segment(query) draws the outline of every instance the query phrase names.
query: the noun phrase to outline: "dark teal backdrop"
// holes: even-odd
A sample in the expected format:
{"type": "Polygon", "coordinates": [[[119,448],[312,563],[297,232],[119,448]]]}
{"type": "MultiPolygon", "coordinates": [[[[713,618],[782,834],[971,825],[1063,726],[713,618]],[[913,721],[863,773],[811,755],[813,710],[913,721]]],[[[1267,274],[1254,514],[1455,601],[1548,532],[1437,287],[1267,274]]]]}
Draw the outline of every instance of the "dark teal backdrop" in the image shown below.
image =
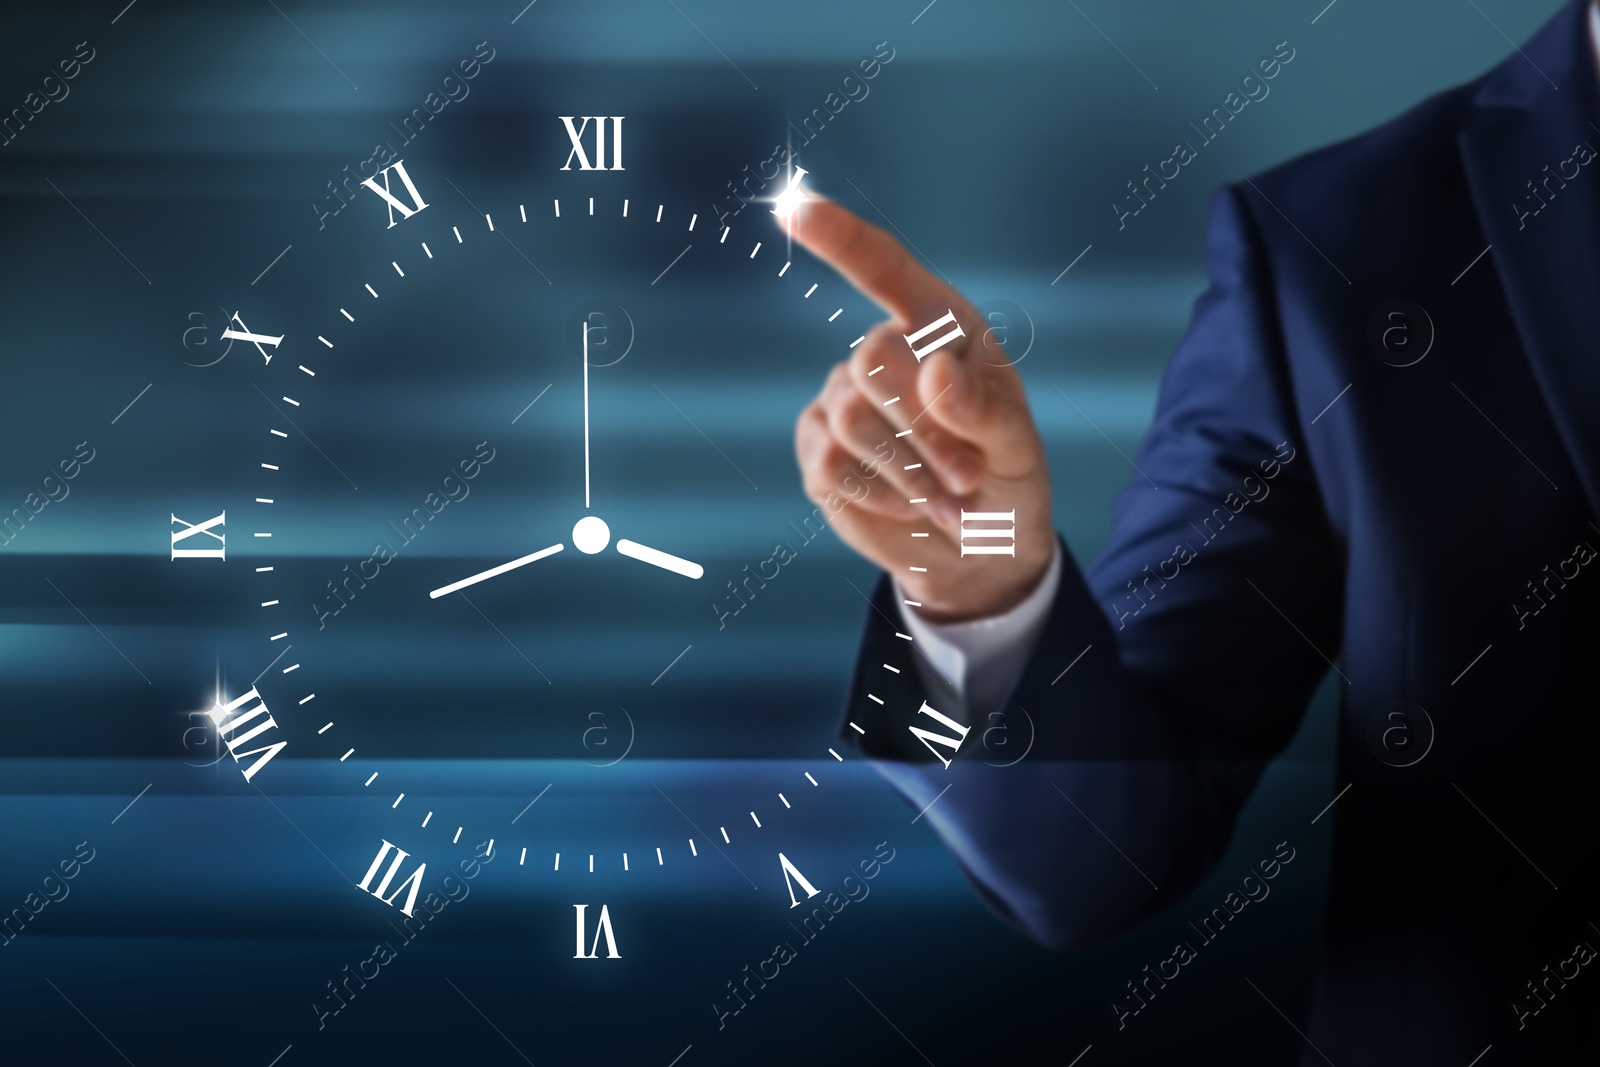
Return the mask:
{"type": "MultiPolygon", "coordinates": [[[[1217,878],[1153,927],[1070,957],[1037,950],[986,913],[925,825],[856,761],[843,765],[783,831],[830,887],[883,840],[896,851],[871,888],[721,1031],[709,1004],[793,932],[772,850],[744,833],[717,856],[582,881],[580,858],[697,837],[810,768],[833,737],[871,570],[826,532],[722,629],[710,603],[810,513],[792,460],[792,421],[845,350],[810,304],[706,238],[671,279],[649,286],[679,243],[606,221],[582,232],[545,221],[552,194],[668,209],[710,227],[733,179],[765,159],[884,41],[894,56],[799,152],[813,187],[894,232],[977,302],[1003,301],[1034,336],[1021,368],[1051,453],[1057,524],[1081,561],[1098,552],[1165,363],[1201,287],[1204,203],[1217,185],[1357,132],[1487,68],[1554,11],[1551,0],[1128,3],[822,2],[193,3],[113,2],[8,9],[0,50],[0,267],[0,514],[8,514],[85,440],[95,458],[0,549],[0,914],[24,901],[81,840],[96,857],[0,951],[0,1060],[288,1065],[466,1055],[490,1063],[963,1063],[1100,1062],[1292,1063],[1303,1043],[1245,980],[1301,1013],[1315,966],[1328,820],[1302,828],[1338,791],[1327,756],[1332,693],[1324,689],[1291,750],[1271,769],[1217,878]],[[284,451],[300,473],[273,518],[275,566],[325,715],[295,720],[290,748],[251,789],[191,732],[217,681],[236,693],[267,665],[249,536],[267,392],[314,355],[319,402],[284,451]],[[309,1005],[393,931],[383,908],[354,890],[394,798],[363,791],[314,730],[343,714],[381,780],[406,780],[498,846],[470,891],[320,1031],[309,1005]],[[370,314],[349,356],[287,347],[272,372],[240,344],[212,366],[227,312],[307,343],[400,252],[368,193],[334,213],[330,190],[382,143],[394,145],[431,196],[423,236],[492,210],[504,228],[524,201],[542,228],[516,251],[487,239],[370,314]],[[639,323],[639,351],[594,375],[596,500],[617,532],[695,556],[707,578],[689,587],[612,558],[482,590],[480,609],[423,610],[415,592],[562,539],[579,509],[578,365],[564,338],[569,311],[590,296],[621,301],[639,323]],[[1109,1004],[1244,872],[1290,834],[1299,856],[1243,926],[1120,1032],[1109,1004]],[[310,603],[484,439],[497,453],[463,499],[319,634],[310,603]],[[1154,168],[1283,41],[1294,58],[1135,216],[1126,184],[1154,168]],[[564,175],[563,114],[626,115],[626,175],[564,175]],[[169,513],[195,521],[229,508],[229,571],[169,560],[169,513]],[[572,903],[609,904],[626,952],[618,963],[572,961],[572,903]],[[636,747],[612,769],[588,729],[621,706],[637,719],[636,747]],[[493,54],[467,82],[445,82],[461,60],[493,54]]],[[[801,256],[795,266],[861,322],[872,309],[801,256]]],[[[780,239],[755,205],[732,220],[743,244],[780,239]]],[[[435,833],[419,853],[438,871],[471,853],[435,833]]]]}

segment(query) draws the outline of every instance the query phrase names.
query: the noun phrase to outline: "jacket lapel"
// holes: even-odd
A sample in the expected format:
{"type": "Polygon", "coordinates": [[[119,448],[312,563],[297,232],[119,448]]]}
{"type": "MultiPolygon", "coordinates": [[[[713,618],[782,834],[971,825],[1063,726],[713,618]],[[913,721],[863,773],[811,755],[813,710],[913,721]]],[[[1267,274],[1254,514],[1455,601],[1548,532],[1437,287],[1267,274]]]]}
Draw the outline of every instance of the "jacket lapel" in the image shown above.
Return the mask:
{"type": "Polygon", "coordinates": [[[1590,48],[1587,0],[1575,0],[1523,47],[1486,77],[1473,99],[1460,136],[1460,147],[1472,197],[1520,337],[1544,399],[1593,511],[1600,511],[1600,154],[1600,86],[1590,48]]]}

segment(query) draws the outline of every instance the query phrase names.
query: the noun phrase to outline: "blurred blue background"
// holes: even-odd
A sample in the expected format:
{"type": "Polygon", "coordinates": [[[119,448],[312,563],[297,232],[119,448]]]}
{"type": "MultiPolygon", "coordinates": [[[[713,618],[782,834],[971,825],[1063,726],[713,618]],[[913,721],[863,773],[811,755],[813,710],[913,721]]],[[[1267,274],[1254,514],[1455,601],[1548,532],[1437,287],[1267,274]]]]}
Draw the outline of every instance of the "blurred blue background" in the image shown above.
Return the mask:
{"type": "Polygon", "coordinates": [[[86,41],[94,57],[0,148],[1,514],[86,440],[95,459],[1,551],[0,911],[21,906],[49,869],[87,839],[97,858],[0,953],[6,1048],[74,1063],[271,1063],[323,1063],[373,1055],[408,1063],[452,1051],[496,1062],[699,1062],[1064,1063],[1092,1044],[1084,1062],[1293,1062],[1302,1041],[1243,979],[1298,1019],[1315,966],[1328,826],[1330,693],[1261,786],[1219,875],[1171,915],[1119,941],[1065,957],[1033,948],[986,913],[927,828],[860,763],[829,758],[871,569],[825,533],[722,629],[710,604],[810,514],[792,461],[792,420],[876,312],[803,254],[781,280],[782,240],[758,204],[717,244],[713,205],[884,41],[894,57],[798,154],[811,186],[899,235],[976,302],[1007,301],[1031,347],[1020,365],[1051,453],[1057,524],[1082,562],[1099,551],[1165,362],[1203,285],[1204,202],[1217,185],[1364,129],[1490,66],[1552,13],[1555,3],[1345,2],[815,3],[191,4],[142,1],[12,8],[0,48],[0,113],[11,113],[86,41]],[[638,327],[634,351],[592,374],[595,506],[616,532],[697,559],[702,582],[571,552],[476,588],[472,607],[422,591],[562,539],[581,512],[581,378],[566,323],[591,298],[620,303],[638,327]],[[391,932],[392,913],[351,887],[386,836],[442,872],[491,836],[498,851],[463,899],[321,1031],[307,1005],[391,932]],[[777,848],[830,887],[883,840],[897,853],[860,901],[722,1031],[708,1005],[791,933],[777,848]],[[1109,1003],[1249,866],[1287,838],[1301,855],[1234,935],[1120,1033],[1109,1003]],[[496,458],[325,630],[309,607],[483,440],[496,458]],[[1113,202],[1285,40],[1295,57],[1181,176],[1120,230],[1113,202]],[[250,786],[187,714],[257,679],[291,745],[250,786]],[[391,230],[370,193],[329,216],[329,188],[385,142],[397,147],[431,207],[391,230]],[[565,173],[567,115],[626,115],[625,173],[565,173]],[[169,560],[170,514],[197,522],[228,509],[228,562],[169,560]],[[624,959],[572,961],[572,903],[610,906],[624,959]],[[480,44],[494,55],[408,145],[397,128],[480,44]],[[287,341],[271,365],[216,336],[230,312],[287,341]],[[281,492],[265,491],[267,456],[284,468],[281,492]]]}

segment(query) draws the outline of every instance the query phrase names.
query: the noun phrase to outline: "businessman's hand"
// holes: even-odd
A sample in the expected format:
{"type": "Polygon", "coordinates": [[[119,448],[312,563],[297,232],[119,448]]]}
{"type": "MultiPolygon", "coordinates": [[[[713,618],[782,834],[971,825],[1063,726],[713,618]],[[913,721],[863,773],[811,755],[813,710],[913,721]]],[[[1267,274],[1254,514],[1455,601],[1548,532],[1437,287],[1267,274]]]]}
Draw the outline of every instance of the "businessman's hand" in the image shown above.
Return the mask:
{"type": "MultiPolygon", "coordinates": [[[[1055,544],[1045,455],[1018,374],[981,343],[987,324],[961,294],[922,267],[895,239],[835,204],[810,200],[789,217],[786,229],[803,245],[891,314],[892,319],[873,328],[847,361],[834,366],[819,396],[800,414],[795,446],[807,494],[817,503],[850,495],[847,487],[860,483],[862,469],[876,476],[866,494],[844,506],[832,521],[844,542],[894,576],[927,619],[952,622],[998,614],[1016,605],[1036,587],[1050,563],[1055,544]],[[960,511],[1015,512],[1015,555],[961,555],[960,511]],[[918,362],[905,337],[952,310],[965,334],[918,362]]],[[[1004,545],[1005,541],[968,539],[968,545],[1004,545]]]]}

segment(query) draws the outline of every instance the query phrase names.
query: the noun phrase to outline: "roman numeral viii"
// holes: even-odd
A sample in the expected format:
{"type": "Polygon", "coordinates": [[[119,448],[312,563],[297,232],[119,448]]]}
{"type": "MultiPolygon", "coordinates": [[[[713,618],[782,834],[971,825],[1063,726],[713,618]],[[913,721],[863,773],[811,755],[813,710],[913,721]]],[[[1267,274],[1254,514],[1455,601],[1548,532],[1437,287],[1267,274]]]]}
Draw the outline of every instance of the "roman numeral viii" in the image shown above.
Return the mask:
{"type": "Polygon", "coordinates": [[[219,737],[226,738],[227,749],[237,763],[250,756],[258,757],[242,773],[247,782],[288,744],[284,741],[266,742],[257,748],[241,751],[242,746],[278,726],[256,689],[252,688],[227,704],[219,704],[206,713],[218,729],[219,737]]]}

